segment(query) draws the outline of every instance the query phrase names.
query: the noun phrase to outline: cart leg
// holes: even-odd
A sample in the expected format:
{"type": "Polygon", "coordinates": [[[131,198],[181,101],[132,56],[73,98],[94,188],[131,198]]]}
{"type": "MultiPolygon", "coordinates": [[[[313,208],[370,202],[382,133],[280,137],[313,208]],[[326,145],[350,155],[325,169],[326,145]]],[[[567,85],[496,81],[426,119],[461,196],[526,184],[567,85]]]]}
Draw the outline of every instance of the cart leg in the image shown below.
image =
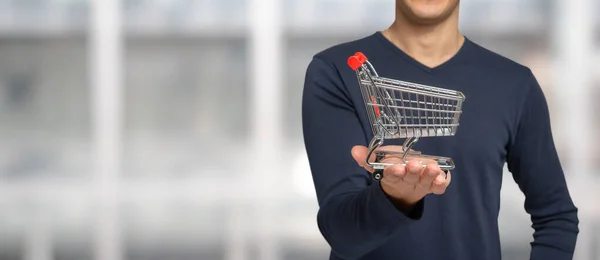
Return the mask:
{"type": "Polygon", "coordinates": [[[369,160],[371,157],[374,151],[383,144],[383,138],[374,137],[369,145],[369,152],[366,158],[366,164],[370,166],[373,166],[371,162],[369,160]]]}
{"type": "MultiPolygon", "coordinates": [[[[381,180],[383,177],[383,169],[374,169],[373,173],[372,174],[372,178],[376,180],[377,181],[381,180]]],[[[385,159],[385,153],[376,153],[376,157],[375,161],[376,163],[380,162],[384,157],[385,159]]]]}
{"type": "Polygon", "coordinates": [[[419,139],[419,137],[410,137],[406,139],[403,145],[403,151],[407,152],[411,150],[418,141],[419,139]]]}
{"type": "MultiPolygon", "coordinates": [[[[373,167],[373,163],[369,161],[371,157],[375,150],[383,144],[383,138],[378,138],[376,135],[371,141],[369,145],[369,152],[366,158],[366,164],[373,167]]],[[[383,175],[383,169],[374,169],[372,176],[373,179],[378,180],[382,179],[383,175]]],[[[385,153],[376,153],[376,157],[374,163],[377,163],[385,157],[385,153]]]]}
{"type": "Polygon", "coordinates": [[[408,154],[410,151],[418,141],[419,139],[419,137],[409,137],[411,138],[407,138],[403,146],[404,153],[403,160],[406,164],[407,163],[406,158],[408,154]]]}

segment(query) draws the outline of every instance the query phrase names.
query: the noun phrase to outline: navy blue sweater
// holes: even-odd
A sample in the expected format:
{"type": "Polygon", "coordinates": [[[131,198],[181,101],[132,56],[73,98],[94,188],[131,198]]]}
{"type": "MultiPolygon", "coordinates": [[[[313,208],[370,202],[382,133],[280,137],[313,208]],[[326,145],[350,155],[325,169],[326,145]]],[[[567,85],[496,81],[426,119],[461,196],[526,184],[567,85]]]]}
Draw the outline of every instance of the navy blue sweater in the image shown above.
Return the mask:
{"type": "MultiPolygon", "coordinates": [[[[362,39],[333,46],[315,55],[307,68],[303,93],[302,114],[304,139],[320,207],[317,218],[319,229],[332,250],[330,259],[419,260],[500,260],[501,256],[498,222],[503,167],[506,163],[514,179],[526,197],[524,208],[531,218],[534,231],[531,255],[532,260],[561,260],[572,259],[578,232],[577,209],[569,195],[561,165],[554,146],[546,100],[538,83],[528,68],[488,50],[467,39],[458,54],[440,66],[429,68],[410,57],[377,32],[362,39]],[[421,138],[413,149],[428,154],[451,157],[457,166],[452,172],[452,182],[443,195],[428,195],[419,204],[415,211],[407,215],[396,209],[379,184],[371,179],[368,173],[355,162],[350,152],[354,145],[367,145],[373,136],[355,73],[347,64],[347,59],[356,52],[364,52],[380,76],[461,91],[466,97],[456,136],[421,138]]],[[[386,140],[385,145],[401,145],[403,140],[386,140]]]]}

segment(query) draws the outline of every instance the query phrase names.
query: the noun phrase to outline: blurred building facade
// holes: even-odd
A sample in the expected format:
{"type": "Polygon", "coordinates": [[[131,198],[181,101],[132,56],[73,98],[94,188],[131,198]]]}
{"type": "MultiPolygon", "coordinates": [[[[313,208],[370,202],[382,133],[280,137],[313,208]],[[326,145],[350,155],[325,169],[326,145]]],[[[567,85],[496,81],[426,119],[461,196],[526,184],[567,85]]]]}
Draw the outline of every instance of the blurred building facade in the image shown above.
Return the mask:
{"type": "MultiPolygon", "coordinates": [[[[302,139],[300,101],[306,67],[315,53],[335,44],[369,35],[388,26],[393,19],[394,0],[97,0],[0,0],[0,259],[56,260],[71,259],[175,259],[277,260],[327,259],[330,250],[315,226],[317,207],[302,139]],[[100,186],[119,190],[112,204],[98,208],[97,178],[105,174],[114,176],[100,186]],[[116,36],[118,51],[104,50],[98,37],[109,35],[95,29],[116,26],[123,32],[116,36]],[[92,82],[101,75],[122,75],[108,86],[92,82]],[[103,167],[111,150],[118,153],[117,168],[103,167]],[[114,64],[95,62],[99,54],[115,55],[114,64]],[[110,12],[120,18],[113,25],[111,17],[92,18],[110,12]],[[118,7],[105,12],[96,12],[109,2],[118,7]],[[107,235],[98,235],[98,228],[108,229],[107,235]],[[103,135],[103,128],[118,134],[103,135]],[[112,214],[97,214],[108,209],[112,214]]],[[[549,101],[556,142],[583,223],[576,260],[600,259],[600,205],[593,201],[600,176],[591,167],[600,156],[600,139],[592,133],[600,121],[600,107],[593,102],[600,97],[600,18],[582,14],[582,10],[600,10],[600,1],[532,0],[469,0],[461,2],[461,30],[472,40],[533,69],[549,101]]],[[[532,231],[523,207],[523,196],[506,171],[500,219],[504,258],[523,259],[528,255],[532,231]]]]}

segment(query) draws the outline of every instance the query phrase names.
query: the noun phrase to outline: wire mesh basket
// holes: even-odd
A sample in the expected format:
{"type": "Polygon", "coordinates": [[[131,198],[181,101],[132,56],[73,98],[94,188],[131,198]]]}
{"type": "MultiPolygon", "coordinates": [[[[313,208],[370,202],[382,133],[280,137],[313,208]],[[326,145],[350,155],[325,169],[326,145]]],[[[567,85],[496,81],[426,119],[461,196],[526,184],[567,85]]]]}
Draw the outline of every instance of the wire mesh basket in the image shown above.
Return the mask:
{"type": "Polygon", "coordinates": [[[435,161],[443,171],[454,169],[454,164],[451,158],[421,154],[420,152],[411,150],[420,137],[428,137],[453,136],[456,132],[459,125],[459,119],[462,112],[462,104],[465,99],[464,94],[458,91],[451,90],[408,82],[381,77],[377,73],[372,65],[363,53],[358,52],[348,59],[348,65],[356,72],[369,120],[374,136],[369,145],[369,153],[366,163],[374,168],[373,179],[380,180],[383,176],[383,168],[392,164],[379,162],[389,154],[401,155],[405,165],[410,159],[419,158],[423,166],[435,161]],[[382,150],[378,149],[386,139],[401,139],[406,138],[401,151],[382,150]],[[372,163],[370,159],[375,152],[376,156],[372,163]]]}

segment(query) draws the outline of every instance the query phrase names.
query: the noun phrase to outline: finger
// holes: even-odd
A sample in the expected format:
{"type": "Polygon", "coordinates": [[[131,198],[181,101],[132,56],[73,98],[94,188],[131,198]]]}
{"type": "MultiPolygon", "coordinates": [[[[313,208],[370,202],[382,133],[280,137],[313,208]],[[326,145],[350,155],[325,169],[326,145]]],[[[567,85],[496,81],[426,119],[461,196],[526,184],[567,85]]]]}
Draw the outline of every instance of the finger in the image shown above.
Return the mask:
{"type": "Polygon", "coordinates": [[[433,162],[428,164],[427,165],[420,175],[419,186],[425,188],[428,192],[434,181],[440,174],[442,172],[437,163],[433,162]]]}
{"type": "Polygon", "coordinates": [[[396,183],[402,180],[402,179],[406,174],[406,169],[404,165],[399,163],[389,166],[384,169],[384,176],[383,180],[387,181],[390,183],[396,183]]]}
{"type": "Polygon", "coordinates": [[[421,163],[417,160],[410,160],[406,165],[406,173],[403,179],[404,182],[415,185],[419,182],[421,173],[423,171],[423,167],[421,163]]]}
{"type": "MultiPolygon", "coordinates": [[[[367,166],[366,160],[369,150],[367,147],[363,146],[354,146],[351,150],[352,157],[354,158],[358,165],[364,168],[370,172],[373,172],[373,168],[368,165],[367,166]]],[[[375,155],[373,154],[370,159],[370,161],[374,160],[375,159],[375,155]]]]}
{"type": "Polygon", "coordinates": [[[435,178],[435,179],[432,184],[431,189],[432,193],[439,195],[444,194],[451,181],[451,174],[449,170],[448,172],[444,174],[443,172],[435,178]]]}

